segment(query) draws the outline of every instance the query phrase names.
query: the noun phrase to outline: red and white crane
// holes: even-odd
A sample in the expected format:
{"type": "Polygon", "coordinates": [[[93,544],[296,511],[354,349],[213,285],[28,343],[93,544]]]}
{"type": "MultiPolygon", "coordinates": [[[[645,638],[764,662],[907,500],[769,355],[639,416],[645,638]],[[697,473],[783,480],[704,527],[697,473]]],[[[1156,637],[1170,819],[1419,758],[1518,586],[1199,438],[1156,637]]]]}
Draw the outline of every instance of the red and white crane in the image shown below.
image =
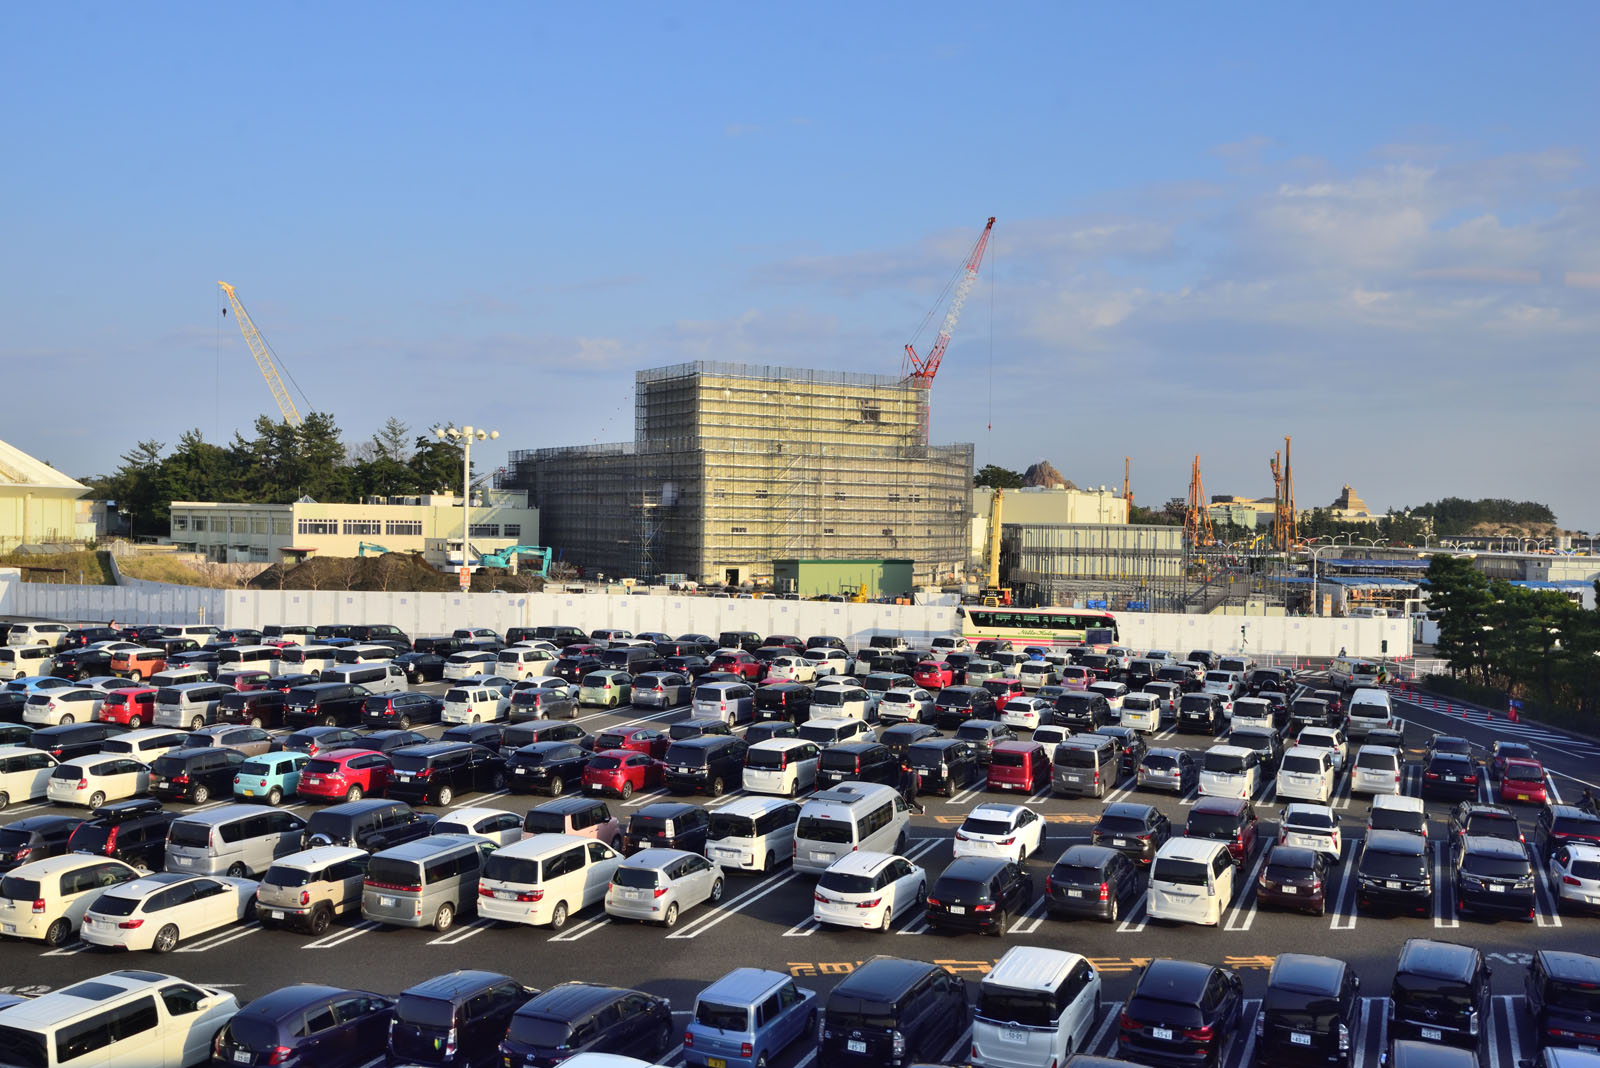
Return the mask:
{"type": "MultiPolygon", "coordinates": [[[[926,357],[919,357],[912,343],[905,344],[906,359],[903,368],[906,384],[915,388],[930,389],[968,296],[977,278],[982,259],[995,221],[995,217],[989,217],[982,232],[965,261],[962,273],[938,334],[926,357]]],[[[923,403],[919,416],[920,440],[925,446],[928,442],[927,403],[923,403]]],[[[930,311],[928,319],[934,314],[930,311]]]]}

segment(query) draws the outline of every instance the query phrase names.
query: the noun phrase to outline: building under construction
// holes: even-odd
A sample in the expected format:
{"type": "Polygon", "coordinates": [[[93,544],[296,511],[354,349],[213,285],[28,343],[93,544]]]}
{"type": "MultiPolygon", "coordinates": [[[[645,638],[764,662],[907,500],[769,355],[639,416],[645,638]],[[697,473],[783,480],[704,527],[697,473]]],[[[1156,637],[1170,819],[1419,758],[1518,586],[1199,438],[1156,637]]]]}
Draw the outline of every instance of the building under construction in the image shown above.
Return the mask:
{"type": "Polygon", "coordinates": [[[514,451],[500,485],[527,489],[540,510],[542,538],[585,572],[649,579],[675,573],[703,583],[739,585],[770,579],[774,558],[911,559],[918,583],[937,582],[960,572],[966,563],[973,446],[966,444],[932,447],[923,443],[930,390],[905,378],[829,371],[699,362],[637,372],[634,442],[514,451]]]}

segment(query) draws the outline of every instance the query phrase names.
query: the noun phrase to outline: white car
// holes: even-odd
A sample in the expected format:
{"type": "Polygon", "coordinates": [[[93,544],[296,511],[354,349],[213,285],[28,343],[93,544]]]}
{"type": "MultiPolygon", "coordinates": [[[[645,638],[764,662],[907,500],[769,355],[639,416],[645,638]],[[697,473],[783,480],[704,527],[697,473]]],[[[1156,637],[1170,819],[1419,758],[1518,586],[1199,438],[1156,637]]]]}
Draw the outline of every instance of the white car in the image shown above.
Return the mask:
{"type": "Polygon", "coordinates": [[[77,758],[60,764],[52,771],[46,794],[52,802],[96,808],[110,801],[132,798],[144,793],[148,788],[150,771],[147,765],[127,755],[102,753],[77,758]]]}
{"type": "Polygon", "coordinates": [[[1257,750],[1223,744],[1211,746],[1202,756],[1198,788],[1199,795],[1246,799],[1253,797],[1261,782],[1260,758],[1257,750]]]}
{"type": "Polygon", "coordinates": [[[0,750],[0,809],[13,803],[28,802],[47,796],[50,778],[57,766],[56,758],[46,751],[15,746],[8,746],[0,750]]]}
{"type": "Polygon", "coordinates": [[[776,656],[768,666],[767,677],[791,682],[804,683],[814,682],[817,677],[817,665],[802,655],[795,654],[776,656]]]}
{"type": "Polygon", "coordinates": [[[984,803],[971,810],[955,833],[953,852],[955,859],[966,856],[1003,857],[1020,864],[1042,846],[1045,824],[1036,812],[1024,805],[984,803]]]}
{"type": "Polygon", "coordinates": [[[480,650],[476,651],[468,649],[451,655],[446,660],[442,676],[444,680],[463,681],[474,676],[496,672],[498,668],[498,653],[480,650]]]}
{"type": "Polygon", "coordinates": [[[515,684],[514,691],[523,691],[531,689],[550,691],[575,696],[575,687],[566,680],[558,676],[537,676],[523,679],[515,684]]]}
{"type": "Polygon", "coordinates": [[[453,809],[438,819],[430,834],[461,834],[486,840],[500,847],[519,841],[523,833],[523,817],[504,810],[485,807],[464,807],[453,809]]]}
{"type": "Polygon", "coordinates": [[[1202,687],[1203,692],[1211,692],[1220,694],[1231,700],[1241,695],[1244,689],[1241,677],[1232,671],[1212,670],[1206,672],[1202,687]]]}
{"type": "Polygon", "coordinates": [[[36,692],[27,699],[22,716],[23,722],[38,726],[49,726],[79,722],[93,722],[106,696],[105,691],[90,687],[74,685],[36,692]]]}
{"type": "Polygon", "coordinates": [[[1000,721],[1012,727],[1032,730],[1037,728],[1050,717],[1054,707],[1054,703],[1036,696],[1011,697],[1006,703],[1000,717],[1000,721]]]}
{"type": "Polygon", "coordinates": [[[931,692],[920,687],[896,687],[885,692],[880,696],[878,706],[878,718],[885,723],[922,722],[934,713],[936,698],[931,692]]]}
{"type": "Polygon", "coordinates": [[[109,888],[138,878],[137,871],[122,861],[86,853],[68,853],[19,865],[0,881],[0,889],[24,893],[25,897],[15,898],[0,893],[0,934],[10,937],[38,940],[54,948],[70,942],[89,906],[109,888]]]}
{"type": "Polygon", "coordinates": [[[1591,845],[1565,844],[1556,848],[1549,861],[1548,873],[1551,886],[1559,891],[1559,904],[1569,904],[1580,910],[1592,910],[1600,906],[1600,847],[1591,845]]]}
{"type": "Polygon", "coordinates": [[[926,905],[927,879],[925,870],[901,856],[879,852],[859,851],[846,854],[833,862],[819,877],[813,896],[813,919],[819,924],[887,931],[895,918],[911,914],[926,905]]]}
{"type": "Polygon", "coordinates": [[[77,685],[102,691],[108,693],[113,690],[129,687],[129,680],[120,676],[103,675],[87,677],[79,680],[77,685]]]}
{"type": "Polygon", "coordinates": [[[1272,730],[1276,730],[1271,704],[1263,699],[1251,697],[1237,699],[1234,704],[1231,720],[1232,727],[1257,727],[1272,730]]]}
{"type": "Polygon", "coordinates": [[[1099,694],[1104,697],[1113,712],[1120,713],[1124,700],[1129,693],[1129,689],[1125,684],[1118,682],[1101,681],[1092,683],[1087,687],[1090,692],[1099,694]]]}
{"type": "Polygon", "coordinates": [[[1343,731],[1333,727],[1306,727],[1301,730],[1295,742],[1296,746],[1326,749],[1332,753],[1334,770],[1336,775],[1343,771],[1347,756],[1347,742],[1343,731]]]}
{"type": "Polygon", "coordinates": [[[1044,747],[1048,759],[1053,763],[1057,746],[1072,736],[1071,728],[1055,725],[1041,725],[1034,730],[1030,740],[1040,744],[1044,747]]]}
{"type": "Polygon", "coordinates": [[[1280,760],[1276,781],[1277,797],[1281,800],[1294,799],[1325,803],[1331,798],[1336,778],[1330,750],[1296,745],[1285,752],[1280,760]]]}
{"type": "Polygon", "coordinates": [[[443,722],[459,724],[497,721],[506,717],[509,711],[509,695],[494,686],[464,684],[449,689],[446,693],[441,718],[443,722]]]}
{"type": "Polygon", "coordinates": [[[91,945],[166,953],[176,949],[182,939],[194,937],[244,920],[251,909],[258,885],[254,880],[160,872],[118,885],[99,897],[84,915],[80,938],[91,945]]]}
{"type": "Polygon", "coordinates": [[[612,919],[627,919],[658,923],[669,928],[674,927],[681,912],[703,902],[715,904],[722,899],[724,881],[721,866],[699,854],[673,849],[646,849],[627,858],[613,870],[603,906],[612,919]]]}
{"type": "Polygon", "coordinates": [[[1342,851],[1342,834],[1339,815],[1325,804],[1292,803],[1284,807],[1279,821],[1278,844],[1314,849],[1337,861],[1342,851]]]}
{"type": "Polygon", "coordinates": [[[834,674],[850,676],[853,665],[853,659],[843,650],[832,648],[814,648],[805,650],[802,656],[813,665],[817,677],[834,674]]]}
{"type": "Polygon", "coordinates": [[[818,685],[812,695],[811,716],[827,718],[851,718],[869,722],[873,717],[875,705],[871,692],[859,685],[818,685]]]}

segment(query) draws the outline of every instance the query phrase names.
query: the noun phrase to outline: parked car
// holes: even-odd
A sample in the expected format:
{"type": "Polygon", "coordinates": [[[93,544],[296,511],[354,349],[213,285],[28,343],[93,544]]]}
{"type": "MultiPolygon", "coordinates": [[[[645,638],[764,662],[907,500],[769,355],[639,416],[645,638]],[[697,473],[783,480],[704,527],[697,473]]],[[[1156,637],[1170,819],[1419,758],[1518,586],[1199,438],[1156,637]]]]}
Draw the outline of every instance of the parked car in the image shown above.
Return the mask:
{"type": "Polygon", "coordinates": [[[1032,878],[1022,865],[1001,857],[968,856],[956,859],[944,869],[928,894],[924,919],[931,930],[970,930],[997,936],[1004,935],[1010,917],[1025,913],[1033,903],[1035,891],[1032,878]]]}
{"type": "Polygon", "coordinates": [[[1239,1032],[1243,1017],[1242,983],[1233,971],[1208,964],[1159,958],[1144,966],[1119,1019],[1118,1056],[1132,1063],[1191,1064],[1221,1064],[1224,1051],[1242,1037],[1239,1032]]]}
{"type": "Polygon", "coordinates": [[[879,955],[860,965],[830,991],[824,1012],[817,1061],[832,1068],[872,1068],[934,1059],[963,1037],[969,1018],[966,984],[940,965],[879,955]]]}
{"type": "Polygon", "coordinates": [[[1171,820],[1155,806],[1131,802],[1118,802],[1106,806],[1091,831],[1091,844],[1115,849],[1125,854],[1138,865],[1149,866],[1162,845],[1172,836],[1171,820]]]}
{"type": "Polygon", "coordinates": [[[1184,827],[1184,836],[1220,842],[1226,846],[1233,863],[1243,864],[1253,850],[1258,836],[1258,817],[1250,800],[1235,798],[1201,798],[1192,806],[1184,827]]]}
{"type": "Polygon", "coordinates": [[[284,987],[252,1000],[220,1029],[213,1044],[214,1064],[272,1064],[288,1068],[354,1068],[371,1060],[371,1052],[386,1041],[393,1016],[393,998],[361,990],[305,983],[284,987]]]}
{"type": "Polygon", "coordinates": [[[244,799],[260,799],[273,806],[279,805],[285,796],[296,795],[303,770],[311,758],[307,754],[285,752],[249,758],[237,768],[233,783],[234,796],[244,799]]]}
{"type": "Polygon", "coordinates": [[[1193,753],[1185,749],[1157,748],[1147,751],[1136,772],[1137,784],[1140,789],[1153,789],[1170,790],[1180,796],[1185,796],[1192,790],[1197,789],[1199,769],[1193,753]]]}
{"type": "Polygon", "coordinates": [[[1412,937],[1404,943],[1397,958],[1390,999],[1389,1037],[1398,1040],[1417,1040],[1476,1050],[1481,1043],[1490,1010],[1490,967],[1475,947],[1412,937]]]}
{"type": "Polygon", "coordinates": [[[720,865],[698,853],[677,849],[647,848],[630,856],[613,871],[605,900],[605,912],[614,920],[633,920],[656,923],[667,928],[674,927],[683,911],[706,902],[715,904],[722,899],[724,880],[720,865]]]}
{"type": "Polygon", "coordinates": [[[73,830],[68,842],[70,851],[109,857],[138,868],[157,871],[163,867],[168,829],[177,814],[163,810],[159,802],[151,797],[112,803],[90,811],[88,819],[73,830]]]}
{"type": "Polygon", "coordinates": [[[1362,1007],[1359,979],[1348,962],[1331,957],[1297,953],[1279,953],[1272,966],[1256,1022],[1256,1054],[1262,1064],[1317,1064],[1347,1066],[1352,1060],[1354,1044],[1360,1041],[1362,1007]]]}
{"type": "Polygon", "coordinates": [[[367,798],[331,806],[312,813],[302,836],[302,848],[330,845],[353,847],[372,853],[429,835],[436,817],[430,814],[418,814],[403,803],[391,800],[367,798]]]}
{"type": "Polygon", "coordinates": [[[539,791],[555,797],[570,789],[581,789],[586,768],[592,756],[590,752],[571,742],[550,741],[531,744],[512,751],[506,758],[505,769],[507,787],[512,794],[539,791]]]}
{"type": "Polygon", "coordinates": [[[925,869],[898,855],[872,851],[855,851],[839,857],[820,874],[813,896],[813,920],[819,924],[887,932],[895,919],[912,915],[925,905],[928,894],[928,879],[925,869]]]}
{"type": "Polygon", "coordinates": [[[484,971],[461,970],[432,978],[403,990],[398,999],[387,1039],[388,1064],[442,1066],[466,1068],[499,1062],[499,1047],[515,1011],[540,991],[524,986],[505,975],[484,971]]]}
{"type": "Polygon", "coordinates": [[[159,872],[115,885],[99,896],[83,915],[80,937],[87,945],[128,950],[146,950],[161,954],[178,948],[181,938],[191,938],[245,920],[252,910],[257,884],[254,880],[214,876],[197,876],[168,872],[159,872]]]}
{"type": "Polygon", "coordinates": [[[696,1068],[720,1068],[773,1063],[798,1040],[816,1035],[818,1028],[818,1001],[816,991],[797,985],[789,973],[742,967],[729,972],[698,993],[683,1038],[685,1064],[696,1068]]]}
{"type": "Polygon", "coordinates": [[[1320,916],[1325,913],[1327,901],[1328,860],[1321,851],[1295,846],[1282,846],[1270,844],[1257,881],[1256,898],[1258,906],[1288,908],[1320,916]]]}
{"type": "Polygon", "coordinates": [[[390,754],[391,771],[386,793],[390,798],[448,808],[456,797],[476,792],[494,792],[506,789],[505,761],[498,752],[475,744],[442,740],[436,743],[405,747],[390,754]]]}
{"type": "Polygon", "coordinates": [[[1103,846],[1076,844],[1069,847],[1059,856],[1046,879],[1047,911],[1054,917],[1089,915],[1115,924],[1125,912],[1132,913],[1144,889],[1139,867],[1122,852],[1103,846]]]}
{"type": "Polygon", "coordinates": [[[0,828],[0,874],[8,872],[22,865],[64,854],[70,851],[69,842],[72,833],[86,820],[82,816],[53,813],[24,817],[0,828]]]}

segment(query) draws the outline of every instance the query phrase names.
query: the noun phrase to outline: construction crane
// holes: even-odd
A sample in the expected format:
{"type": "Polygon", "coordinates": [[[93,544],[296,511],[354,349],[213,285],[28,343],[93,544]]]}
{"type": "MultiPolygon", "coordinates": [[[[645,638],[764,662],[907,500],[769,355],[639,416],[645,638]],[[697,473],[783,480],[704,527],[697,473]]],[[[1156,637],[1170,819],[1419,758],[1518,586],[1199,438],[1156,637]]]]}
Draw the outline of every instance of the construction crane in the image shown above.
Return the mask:
{"type": "Polygon", "coordinates": [[[1198,455],[1196,455],[1193,462],[1187,507],[1185,514],[1185,540],[1191,547],[1201,547],[1215,544],[1215,537],[1202,483],[1198,455]]]}
{"type": "Polygon", "coordinates": [[[270,350],[239,299],[233,286],[220,280],[218,284],[226,294],[244,338],[256,361],[259,369],[271,390],[285,422],[292,427],[300,427],[302,419],[280,375],[270,350]]]}
{"type": "Polygon", "coordinates": [[[1297,513],[1295,508],[1290,457],[1291,438],[1286,435],[1284,449],[1269,461],[1269,467],[1274,477],[1275,503],[1273,534],[1274,547],[1282,551],[1287,551],[1297,543],[1297,513]]]}
{"type": "MultiPolygon", "coordinates": [[[[951,300],[942,326],[926,357],[919,357],[912,343],[905,344],[905,358],[902,371],[907,385],[924,390],[930,389],[961,313],[964,304],[975,282],[995,218],[989,217],[983,231],[966,259],[954,296],[951,300]]],[[[926,400],[918,409],[919,440],[922,445],[928,444],[928,407],[926,400]]],[[[937,303],[924,320],[924,327],[938,309],[937,303]]]]}
{"type": "Polygon", "coordinates": [[[993,493],[986,539],[985,558],[985,582],[980,594],[981,603],[987,607],[1008,606],[1012,604],[1012,590],[999,586],[1000,545],[1003,507],[1003,489],[996,487],[993,493]]]}

